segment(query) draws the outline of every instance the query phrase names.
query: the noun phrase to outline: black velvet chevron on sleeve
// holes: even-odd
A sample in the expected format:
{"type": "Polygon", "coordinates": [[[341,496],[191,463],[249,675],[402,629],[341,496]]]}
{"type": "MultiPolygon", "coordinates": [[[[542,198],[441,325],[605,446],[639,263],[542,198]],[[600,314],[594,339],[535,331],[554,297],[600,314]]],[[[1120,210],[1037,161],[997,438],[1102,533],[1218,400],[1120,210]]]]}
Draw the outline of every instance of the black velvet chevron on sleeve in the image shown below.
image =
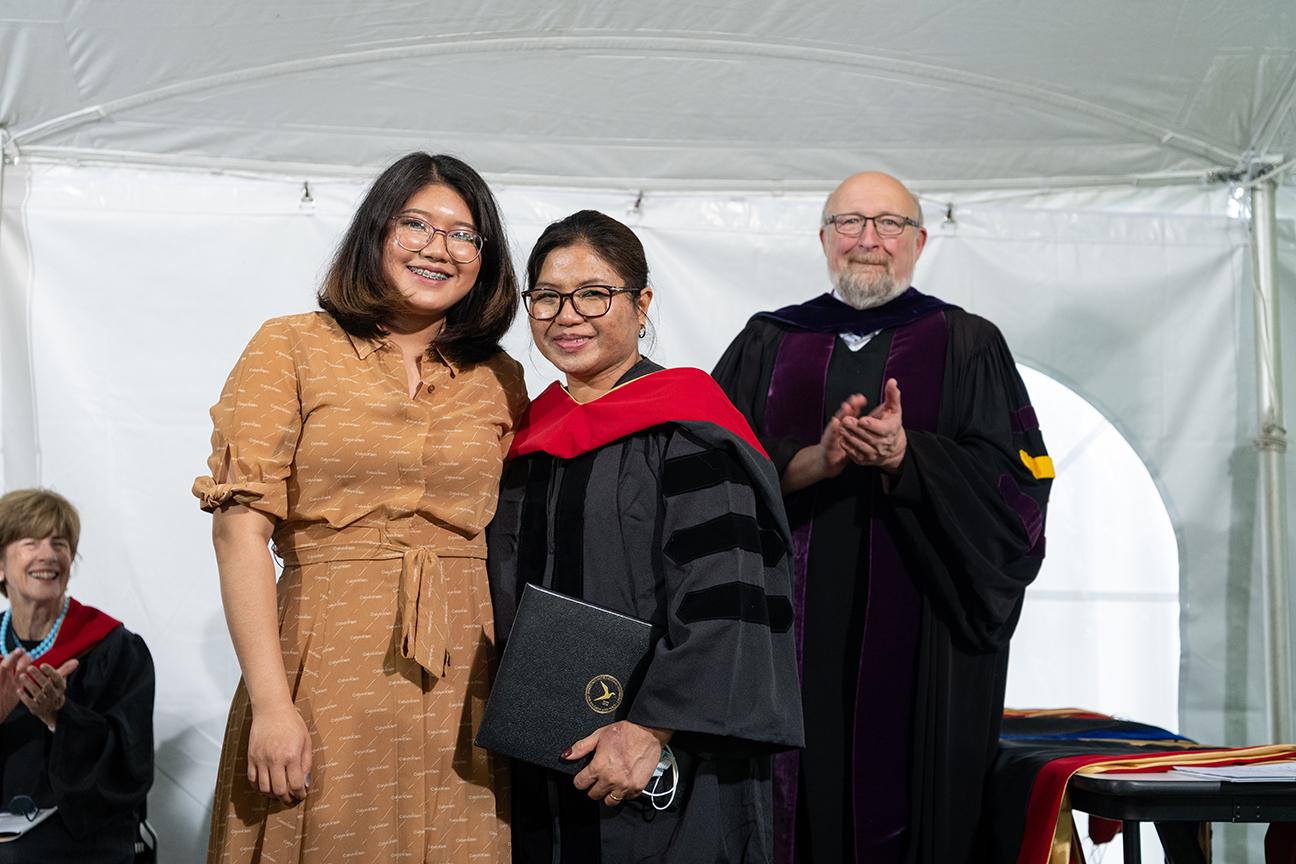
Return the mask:
{"type": "Polygon", "coordinates": [[[793,611],[789,599],[784,596],[767,596],[763,588],[746,583],[735,581],[690,592],[684,598],[676,612],[677,616],[686,623],[693,623],[709,620],[740,620],[744,622],[769,626],[775,633],[785,633],[792,627],[793,611]]]}
{"type": "Polygon", "coordinates": [[[713,487],[725,483],[736,484],[751,487],[751,482],[746,472],[727,452],[719,449],[712,449],[686,456],[669,459],[665,462],[662,480],[662,491],[665,496],[670,497],[713,487]]]}
{"type": "Polygon", "coordinates": [[[760,553],[766,566],[773,566],[782,558],[786,551],[785,545],[776,531],[760,528],[756,519],[746,515],[729,513],[689,528],[676,530],[665,545],[665,553],[679,566],[706,556],[737,549],[760,553]]]}

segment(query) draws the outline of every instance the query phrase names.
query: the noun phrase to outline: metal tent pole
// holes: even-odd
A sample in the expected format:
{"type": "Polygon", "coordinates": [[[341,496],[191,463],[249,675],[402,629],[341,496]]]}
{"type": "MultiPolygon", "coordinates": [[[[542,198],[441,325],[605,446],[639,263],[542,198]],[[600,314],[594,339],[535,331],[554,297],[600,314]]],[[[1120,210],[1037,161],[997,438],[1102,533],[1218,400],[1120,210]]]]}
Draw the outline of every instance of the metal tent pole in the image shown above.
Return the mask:
{"type": "Polygon", "coordinates": [[[1292,743],[1293,731],[1287,565],[1287,534],[1285,460],[1287,446],[1282,404],[1277,251],[1276,236],[1276,180],[1270,179],[1254,184],[1251,191],[1251,238],[1253,265],[1259,433],[1255,441],[1259,457],[1259,476],[1262,505],[1262,540],[1261,559],[1264,576],[1269,740],[1274,743],[1292,743]]]}

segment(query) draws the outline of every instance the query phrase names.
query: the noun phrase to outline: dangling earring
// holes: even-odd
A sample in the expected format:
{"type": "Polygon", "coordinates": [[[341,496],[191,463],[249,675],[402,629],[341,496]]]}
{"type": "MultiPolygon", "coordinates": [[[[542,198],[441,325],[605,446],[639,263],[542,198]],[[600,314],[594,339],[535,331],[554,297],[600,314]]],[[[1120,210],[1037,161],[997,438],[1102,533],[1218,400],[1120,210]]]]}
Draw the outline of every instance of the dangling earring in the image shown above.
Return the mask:
{"type": "Polygon", "coordinates": [[[644,338],[646,334],[646,326],[641,325],[638,335],[639,338],[644,338]]]}

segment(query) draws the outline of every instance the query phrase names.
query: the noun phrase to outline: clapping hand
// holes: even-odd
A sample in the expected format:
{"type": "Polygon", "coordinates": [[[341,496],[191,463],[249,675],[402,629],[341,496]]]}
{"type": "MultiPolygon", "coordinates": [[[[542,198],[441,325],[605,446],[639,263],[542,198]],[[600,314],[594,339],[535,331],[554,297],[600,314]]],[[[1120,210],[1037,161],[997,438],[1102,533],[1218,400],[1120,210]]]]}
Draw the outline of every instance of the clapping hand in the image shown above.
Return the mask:
{"type": "Polygon", "coordinates": [[[0,661],[0,721],[7,719],[10,714],[20,701],[19,694],[22,689],[22,684],[18,677],[17,670],[17,665],[23,658],[27,658],[27,653],[23,648],[17,647],[0,661]]]}
{"type": "Polygon", "coordinates": [[[859,465],[875,466],[891,474],[898,474],[907,448],[907,440],[903,426],[900,392],[895,379],[890,379],[886,382],[883,403],[865,415],[845,416],[841,418],[841,446],[847,458],[859,465]]]}
{"type": "Polygon", "coordinates": [[[22,647],[16,649],[0,661],[0,714],[7,718],[19,700],[53,732],[58,712],[64,705],[67,678],[80,665],[77,659],[68,660],[56,669],[48,663],[37,666],[22,647]]]}

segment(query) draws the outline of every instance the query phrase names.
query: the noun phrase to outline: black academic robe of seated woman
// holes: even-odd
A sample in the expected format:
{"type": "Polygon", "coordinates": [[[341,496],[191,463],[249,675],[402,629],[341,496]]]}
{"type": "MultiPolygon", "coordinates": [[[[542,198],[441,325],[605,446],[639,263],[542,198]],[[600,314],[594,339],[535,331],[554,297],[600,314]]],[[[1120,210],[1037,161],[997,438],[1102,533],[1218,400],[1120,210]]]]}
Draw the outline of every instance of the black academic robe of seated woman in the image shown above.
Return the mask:
{"type": "Polygon", "coordinates": [[[645,795],[611,808],[573,787],[571,776],[513,762],[513,860],[587,864],[631,862],[766,862],[772,858],[772,753],[804,744],[790,597],[790,539],[773,468],[738,412],[701,370],[664,370],[645,359],[628,372],[613,391],[587,405],[577,405],[557,384],[533,403],[518,434],[488,538],[491,587],[499,639],[506,640],[524,584],[532,582],[653,623],[665,629],[626,719],[641,725],[676,730],[670,744],[680,763],[680,783],[672,806],[656,812],[645,795]]]}
{"type": "Polygon", "coordinates": [[[73,600],[73,604],[112,626],[88,651],[68,654],[59,650],[77,635],[70,626],[72,608],[51,651],[37,661],[57,666],[72,656],[79,656],[80,665],[68,678],[65,701],[52,732],[20,702],[0,726],[0,808],[6,809],[15,795],[29,795],[42,809],[57,805],[58,811],[23,836],[0,845],[0,863],[35,864],[130,864],[133,860],[140,807],[153,781],[153,744],[152,719],[155,679],[151,656],[143,640],[108,617],[73,600]]]}

